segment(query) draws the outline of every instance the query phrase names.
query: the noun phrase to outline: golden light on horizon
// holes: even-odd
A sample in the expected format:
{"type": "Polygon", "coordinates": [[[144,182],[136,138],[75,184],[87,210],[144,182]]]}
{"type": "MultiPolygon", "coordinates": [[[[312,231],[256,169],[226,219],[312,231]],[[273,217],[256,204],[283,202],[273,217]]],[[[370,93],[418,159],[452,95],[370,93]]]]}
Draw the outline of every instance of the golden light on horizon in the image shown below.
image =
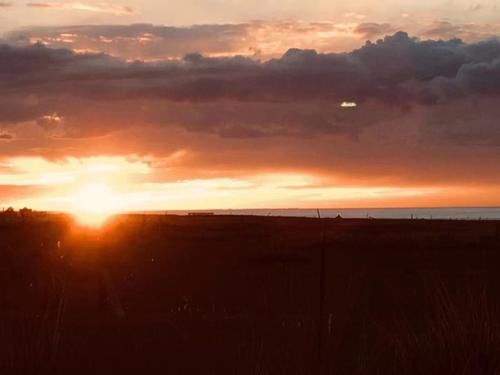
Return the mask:
{"type": "MultiPolygon", "coordinates": [[[[9,185],[5,191],[13,197],[0,202],[3,208],[11,206],[17,209],[27,207],[42,211],[64,212],[73,215],[81,225],[95,227],[102,226],[111,216],[125,212],[161,211],[170,210],[204,210],[250,208],[343,208],[435,206],[468,206],[472,196],[476,205],[497,205],[499,187],[484,188],[460,185],[414,185],[388,181],[382,184],[370,184],[368,180],[352,182],[307,171],[273,171],[233,176],[184,177],[176,175],[176,161],[173,156],[166,159],[147,157],[94,156],[82,158],[70,157],[59,160],[51,160],[38,157],[21,157],[0,159],[0,185],[9,185]]],[[[174,153],[176,158],[183,153],[174,153]]]]}
{"type": "Polygon", "coordinates": [[[81,225],[92,227],[101,227],[108,219],[119,211],[120,207],[118,200],[111,187],[104,183],[90,183],[79,188],[70,198],[72,209],[72,214],[81,225]]]}

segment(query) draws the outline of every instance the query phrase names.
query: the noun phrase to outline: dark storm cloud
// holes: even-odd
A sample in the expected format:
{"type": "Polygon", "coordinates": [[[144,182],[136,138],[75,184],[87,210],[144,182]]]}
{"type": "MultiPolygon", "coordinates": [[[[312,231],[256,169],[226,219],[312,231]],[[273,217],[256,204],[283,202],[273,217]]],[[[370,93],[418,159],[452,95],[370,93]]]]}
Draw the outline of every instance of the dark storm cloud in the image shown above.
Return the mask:
{"type": "MultiPolygon", "coordinates": [[[[101,99],[155,98],[173,101],[212,101],[216,100],[257,101],[263,102],[305,100],[359,100],[372,99],[394,103],[416,100],[410,86],[413,82],[428,83],[434,79],[447,78],[463,88],[479,92],[484,90],[478,82],[488,69],[488,74],[495,73],[497,68],[496,59],[500,58],[500,42],[496,41],[468,44],[456,39],[448,41],[420,41],[410,37],[405,33],[400,32],[373,43],[369,42],[363,47],[350,53],[339,54],[335,53],[324,54],[311,50],[291,49],[280,58],[263,63],[244,57],[210,58],[197,54],[188,54],[181,60],[172,60],[156,63],[128,62],[102,54],[77,54],[69,50],[45,48],[41,45],[26,47],[14,47],[6,45],[0,47],[0,74],[4,83],[2,91],[15,93],[38,94],[49,98],[60,90],[65,90],[67,95],[101,99]]],[[[483,83],[489,87],[496,84],[495,79],[483,83]]]]}
{"type": "Polygon", "coordinates": [[[78,54],[66,49],[52,49],[39,45],[27,47],[0,46],[0,95],[4,98],[0,106],[0,123],[9,124],[33,120],[48,129],[62,123],[73,134],[97,134],[125,126],[160,125],[177,125],[192,131],[210,132],[226,137],[259,137],[271,135],[289,135],[348,134],[355,138],[368,126],[397,118],[419,106],[449,105],[461,98],[500,95],[500,42],[494,40],[468,44],[456,39],[447,41],[418,40],[400,32],[348,53],[318,53],[313,50],[291,49],[281,57],[264,62],[242,57],[210,58],[197,54],[189,54],[182,59],[157,62],[129,62],[103,54],[78,54]],[[343,101],[358,103],[356,108],[340,108],[343,101]]]}

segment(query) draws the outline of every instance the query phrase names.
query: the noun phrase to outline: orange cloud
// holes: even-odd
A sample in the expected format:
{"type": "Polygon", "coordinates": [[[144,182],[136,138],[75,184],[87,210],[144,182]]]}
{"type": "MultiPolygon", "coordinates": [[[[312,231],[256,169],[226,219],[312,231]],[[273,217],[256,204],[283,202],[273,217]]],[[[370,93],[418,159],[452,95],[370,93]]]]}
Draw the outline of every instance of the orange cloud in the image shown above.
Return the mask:
{"type": "MultiPolygon", "coordinates": [[[[279,58],[263,61],[240,56],[210,57],[191,53],[184,58],[155,61],[130,61],[103,54],[77,54],[70,50],[33,46],[1,45],[0,50],[0,76],[2,80],[0,110],[2,133],[15,134],[15,138],[2,142],[0,154],[5,160],[0,169],[0,185],[50,188],[50,194],[28,195],[10,202],[38,207],[69,207],[76,191],[90,184],[104,184],[117,196],[120,208],[186,207],[211,208],[216,207],[355,206],[392,205],[497,204],[500,179],[497,172],[500,140],[496,122],[500,115],[498,78],[500,47],[498,41],[467,43],[455,40],[444,41],[420,40],[402,32],[375,43],[369,43],[348,53],[323,53],[312,50],[291,49],[279,58]]],[[[77,31],[66,31],[60,37],[73,39],[77,31]]],[[[153,37],[140,28],[145,45],[153,37]]]]}
{"type": "Polygon", "coordinates": [[[4,204],[18,206],[28,206],[44,210],[79,212],[84,220],[92,220],[103,218],[110,213],[147,210],[256,208],[367,207],[396,207],[466,205],[474,194],[482,198],[473,202],[483,205],[496,203],[500,187],[477,187],[457,185],[402,186],[394,185],[356,185],[340,181],[334,182],[322,176],[310,173],[279,172],[250,174],[236,177],[214,177],[179,179],[168,182],[156,180],[154,164],[154,159],[132,161],[123,158],[95,157],[97,158],[69,159],[57,162],[44,160],[40,158],[14,158],[5,163],[11,170],[0,175],[0,193],[4,198],[4,204]],[[146,175],[152,179],[136,179],[135,175],[146,175]],[[4,181],[9,181],[15,185],[4,185],[4,181]]]}
{"type": "Polygon", "coordinates": [[[85,11],[99,13],[107,13],[120,16],[125,15],[131,15],[135,13],[131,7],[120,5],[107,3],[103,3],[93,4],[76,2],[72,3],[63,3],[49,2],[45,3],[39,2],[32,2],[25,5],[28,7],[35,8],[39,8],[69,10],[85,11]]]}
{"type": "Polygon", "coordinates": [[[108,211],[116,212],[140,210],[228,208],[243,207],[265,208],[294,206],[301,207],[350,206],[354,200],[359,204],[376,201],[389,202],[394,199],[410,199],[423,196],[432,196],[442,190],[434,187],[357,186],[343,185],[332,186],[320,176],[312,174],[283,172],[253,174],[237,177],[217,177],[174,180],[170,182],[150,180],[136,178],[137,175],[152,175],[155,171],[150,167],[151,161],[138,159],[134,161],[115,157],[95,157],[82,159],[68,158],[62,161],[50,161],[39,158],[12,158],[3,163],[9,167],[0,176],[0,185],[9,205],[34,207],[39,209],[70,212],[74,210],[91,213],[100,212],[104,204],[108,211]],[[13,192],[23,193],[23,189],[30,194],[13,194],[13,192]]]}
{"type": "Polygon", "coordinates": [[[314,48],[320,51],[344,51],[359,43],[359,34],[355,32],[356,23],[282,21],[270,22],[256,21],[247,23],[215,25],[196,25],[188,27],[155,26],[146,24],[134,25],[111,25],[77,26],[24,29],[9,33],[9,39],[16,42],[33,43],[42,43],[48,46],[71,48],[78,51],[86,51],[103,52],[126,59],[157,60],[169,58],[180,58],[189,53],[198,52],[214,57],[240,55],[263,59],[268,59],[280,56],[290,48],[314,48]]]}

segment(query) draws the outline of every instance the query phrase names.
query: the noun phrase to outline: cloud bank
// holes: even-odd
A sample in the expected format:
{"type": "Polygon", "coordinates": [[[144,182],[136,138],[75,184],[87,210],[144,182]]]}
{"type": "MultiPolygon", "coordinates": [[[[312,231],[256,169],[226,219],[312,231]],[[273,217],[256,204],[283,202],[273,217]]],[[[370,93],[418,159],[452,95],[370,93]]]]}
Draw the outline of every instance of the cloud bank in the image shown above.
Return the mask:
{"type": "Polygon", "coordinates": [[[500,150],[500,130],[497,119],[500,115],[500,42],[496,40],[467,43],[460,40],[420,40],[401,31],[346,53],[322,53],[314,50],[290,49],[280,57],[262,61],[242,56],[210,57],[195,53],[176,59],[156,61],[130,61],[105,54],[76,53],[72,50],[49,48],[41,44],[30,46],[0,45],[0,126],[5,134],[13,134],[12,139],[3,140],[0,155],[43,155],[47,157],[84,156],[90,153],[152,155],[159,160],[167,160],[165,170],[159,167],[155,179],[203,178],[209,176],[228,176],[275,171],[305,171],[322,175],[333,185],[335,181],[355,183],[424,184],[463,183],[500,184],[496,171],[500,150]]]}
{"type": "Polygon", "coordinates": [[[358,43],[359,34],[354,33],[354,24],[341,24],[330,22],[307,23],[294,21],[286,22],[271,22],[256,21],[246,23],[197,25],[185,27],[162,26],[147,24],[119,25],[89,25],[27,28],[9,32],[5,37],[10,43],[31,44],[38,42],[54,48],[67,48],[79,51],[101,52],[126,59],[159,60],[170,58],[180,58],[189,53],[197,52],[214,57],[219,56],[243,55],[262,58],[278,57],[291,46],[297,47],[314,45],[319,50],[337,51],[348,48],[353,43],[358,43]]]}
{"type": "Polygon", "coordinates": [[[345,18],[340,22],[261,21],[231,24],[211,24],[180,27],[145,24],[119,25],[83,25],[25,28],[8,32],[4,37],[9,43],[19,45],[28,45],[39,42],[49,47],[70,49],[80,52],[104,53],[117,57],[129,60],[135,59],[148,61],[181,58],[188,53],[200,53],[208,57],[227,57],[238,55],[264,60],[281,57],[289,48],[306,49],[315,49],[318,53],[341,52],[351,51],[367,40],[376,40],[402,29],[411,29],[411,34],[425,39],[446,40],[459,38],[469,43],[473,43],[494,38],[500,34],[500,24],[463,24],[437,20],[416,25],[397,24],[359,21],[358,19],[345,18]]]}
{"type": "MultiPolygon", "coordinates": [[[[40,44],[26,47],[0,45],[0,76],[3,83],[0,92],[5,100],[0,112],[0,122],[9,123],[37,119],[43,112],[62,113],[66,108],[56,106],[63,96],[71,101],[64,107],[69,108],[80,101],[93,101],[96,106],[108,101],[110,106],[119,101],[150,101],[152,106],[160,101],[164,104],[173,103],[210,104],[239,103],[260,104],[289,111],[290,105],[297,106],[328,102],[325,111],[332,124],[341,124],[351,118],[351,127],[364,122],[363,118],[372,117],[372,120],[383,120],[384,116],[371,107],[374,102],[389,118],[394,110],[404,111],[416,105],[431,106],[469,97],[490,97],[500,94],[500,42],[496,40],[468,44],[456,39],[445,41],[420,40],[399,32],[374,43],[368,42],[362,47],[349,53],[319,53],[314,50],[291,49],[279,58],[263,62],[239,56],[219,58],[193,53],[178,59],[158,62],[126,61],[103,54],[79,54],[69,50],[47,48],[40,44]],[[361,104],[351,112],[339,108],[344,100],[361,104]],[[370,110],[371,116],[366,116],[365,107],[370,110]]],[[[137,112],[149,113],[138,106],[137,112]]],[[[265,116],[274,117],[272,109],[265,116]]],[[[280,122],[273,118],[272,123],[280,122]]]]}

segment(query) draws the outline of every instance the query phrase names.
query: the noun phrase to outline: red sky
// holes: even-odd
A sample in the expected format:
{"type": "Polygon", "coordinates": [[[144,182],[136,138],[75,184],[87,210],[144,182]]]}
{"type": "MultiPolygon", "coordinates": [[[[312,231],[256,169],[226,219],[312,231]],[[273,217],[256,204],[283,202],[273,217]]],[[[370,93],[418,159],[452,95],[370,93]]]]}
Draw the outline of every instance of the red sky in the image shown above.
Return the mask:
{"type": "MultiPolygon", "coordinates": [[[[180,11],[193,26],[167,19],[162,24],[150,10],[163,8],[163,3],[129,1],[120,4],[96,2],[81,3],[56,1],[37,5],[4,3],[0,10],[0,19],[8,18],[0,45],[0,204],[58,210],[81,210],[82,201],[107,210],[153,210],[193,208],[449,206],[491,206],[500,204],[500,178],[497,172],[500,153],[499,103],[500,87],[500,42],[496,39],[500,26],[491,15],[494,4],[459,2],[446,19],[439,17],[440,3],[396,7],[384,14],[368,1],[353,3],[334,16],[323,2],[324,17],[301,2],[289,3],[281,18],[277,9],[266,7],[258,21],[247,19],[235,10],[208,13],[205,21],[195,12],[188,18],[189,2],[180,11]],[[459,16],[459,9],[470,9],[472,22],[466,22],[459,16]]],[[[240,9],[252,6],[244,0],[240,9]]]]}

